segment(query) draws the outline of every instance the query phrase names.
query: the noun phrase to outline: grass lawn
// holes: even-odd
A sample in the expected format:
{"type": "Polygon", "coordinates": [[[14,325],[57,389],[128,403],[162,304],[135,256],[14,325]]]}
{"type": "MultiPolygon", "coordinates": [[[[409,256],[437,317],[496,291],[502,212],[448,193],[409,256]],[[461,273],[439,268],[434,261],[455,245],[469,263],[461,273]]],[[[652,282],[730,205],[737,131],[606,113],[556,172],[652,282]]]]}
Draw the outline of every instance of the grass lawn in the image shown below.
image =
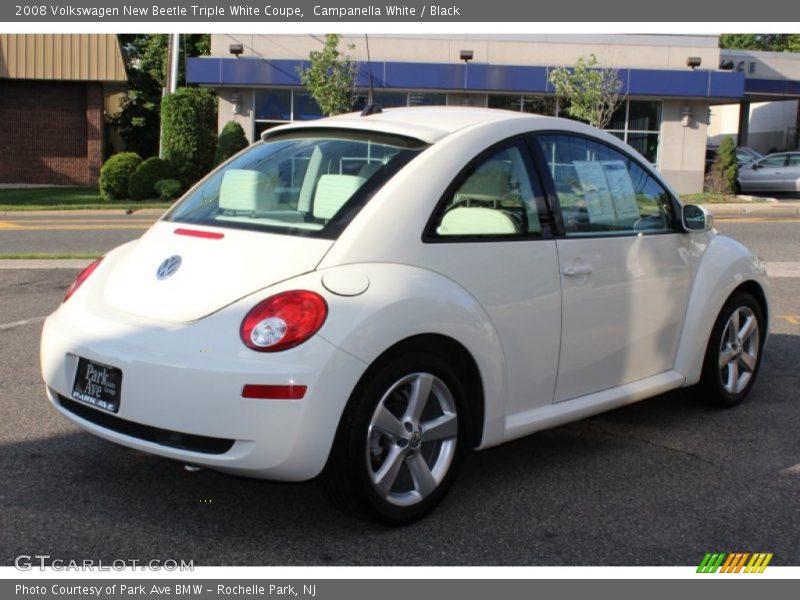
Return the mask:
{"type": "Polygon", "coordinates": [[[695,204],[703,204],[707,203],[712,204],[736,203],[747,202],[765,202],[766,200],[761,198],[755,197],[751,200],[744,200],[734,195],[729,195],[720,193],[708,192],[704,192],[702,193],[681,195],[681,201],[684,203],[695,204]]]}
{"type": "Polygon", "coordinates": [[[135,210],[145,208],[168,208],[172,203],[157,201],[106,201],[100,195],[97,188],[87,187],[49,187],[45,188],[28,188],[0,189],[0,211],[64,210],[89,209],[110,209],[135,210]]]}

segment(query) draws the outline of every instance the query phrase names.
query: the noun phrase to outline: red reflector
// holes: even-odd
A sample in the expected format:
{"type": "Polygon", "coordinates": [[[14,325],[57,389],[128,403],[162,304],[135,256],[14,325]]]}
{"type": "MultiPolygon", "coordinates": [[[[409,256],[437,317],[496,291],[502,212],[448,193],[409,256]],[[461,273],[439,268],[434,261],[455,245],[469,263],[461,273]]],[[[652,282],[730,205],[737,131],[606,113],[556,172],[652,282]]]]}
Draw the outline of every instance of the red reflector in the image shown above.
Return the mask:
{"type": "Polygon", "coordinates": [[[189,229],[182,228],[178,228],[174,230],[175,234],[208,239],[222,239],[224,236],[224,234],[220,233],[189,229]]]}
{"type": "Polygon", "coordinates": [[[248,384],[243,387],[242,398],[285,400],[295,400],[304,398],[307,386],[302,385],[266,385],[248,384]]]}

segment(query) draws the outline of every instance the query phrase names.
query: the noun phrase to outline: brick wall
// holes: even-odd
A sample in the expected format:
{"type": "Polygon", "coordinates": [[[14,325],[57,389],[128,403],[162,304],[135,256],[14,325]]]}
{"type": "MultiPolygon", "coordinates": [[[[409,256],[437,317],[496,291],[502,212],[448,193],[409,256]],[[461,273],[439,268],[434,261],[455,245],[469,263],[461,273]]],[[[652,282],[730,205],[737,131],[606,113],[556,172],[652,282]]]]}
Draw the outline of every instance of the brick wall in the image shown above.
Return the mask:
{"type": "Polygon", "coordinates": [[[0,172],[0,183],[26,183],[72,185],[96,185],[102,158],[103,122],[103,84],[95,83],[6,80],[0,84],[0,172]]]}

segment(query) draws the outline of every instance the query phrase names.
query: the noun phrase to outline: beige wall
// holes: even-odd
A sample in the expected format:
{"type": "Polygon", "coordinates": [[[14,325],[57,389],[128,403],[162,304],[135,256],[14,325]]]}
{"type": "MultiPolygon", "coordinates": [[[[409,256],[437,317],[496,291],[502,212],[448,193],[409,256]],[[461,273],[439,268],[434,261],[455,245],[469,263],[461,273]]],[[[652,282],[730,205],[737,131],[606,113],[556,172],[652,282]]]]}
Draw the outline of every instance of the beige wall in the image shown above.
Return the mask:
{"type": "Polygon", "coordinates": [[[701,192],[703,187],[705,156],[708,122],[708,104],[702,101],[664,100],[662,110],[662,118],[658,167],[669,183],[679,194],[701,192]],[[681,115],[685,106],[689,107],[692,113],[691,125],[684,126],[681,115]]]}
{"type": "MultiPolygon", "coordinates": [[[[789,136],[789,131],[797,128],[798,100],[759,102],[750,103],[749,127],[746,145],[764,154],[770,151],[790,149],[793,143],[789,136]]],[[[719,145],[724,137],[732,137],[736,139],[738,132],[739,104],[731,104],[712,107],[711,123],[709,127],[709,144],[719,145]]]]}
{"type": "Polygon", "coordinates": [[[252,144],[254,131],[253,108],[254,95],[252,88],[223,88],[218,91],[219,102],[218,105],[218,133],[220,133],[226,124],[232,120],[238,122],[243,128],[248,141],[252,144]],[[237,94],[240,99],[238,112],[235,112],[235,106],[232,100],[237,94]]]}
{"type": "MultiPolygon", "coordinates": [[[[699,56],[702,60],[702,67],[717,69],[719,58],[716,36],[598,35],[539,35],[517,36],[478,35],[428,36],[369,34],[370,58],[377,61],[437,62],[441,63],[460,62],[460,50],[470,50],[474,52],[473,62],[496,64],[531,65],[573,65],[579,57],[595,53],[601,66],[685,69],[687,56],[699,56]]],[[[274,59],[307,59],[309,52],[321,48],[325,35],[216,35],[212,36],[211,55],[230,56],[229,44],[240,43],[244,46],[243,57],[266,57],[274,59]]],[[[343,52],[351,43],[356,47],[347,51],[355,60],[367,61],[364,35],[354,36],[343,36],[339,47],[343,52]]]]}
{"type": "Polygon", "coordinates": [[[735,61],[734,65],[737,70],[740,66],[746,77],[756,79],[779,79],[800,80],[800,53],[784,53],[737,50],[722,50],[721,57],[735,61]]]}

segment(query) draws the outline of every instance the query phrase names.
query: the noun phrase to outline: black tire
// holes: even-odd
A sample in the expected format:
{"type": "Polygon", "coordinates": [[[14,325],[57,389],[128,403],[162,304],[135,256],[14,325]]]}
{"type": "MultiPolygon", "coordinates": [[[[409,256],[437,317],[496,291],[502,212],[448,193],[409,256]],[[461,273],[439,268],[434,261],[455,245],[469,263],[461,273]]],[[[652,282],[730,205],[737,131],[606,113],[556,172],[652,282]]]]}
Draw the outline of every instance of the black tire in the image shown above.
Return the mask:
{"type": "Polygon", "coordinates": [[[761,362],[764,337],[765,333],[763,313],[760,304],[752,295],[746,292],[738,292],[731,296],[721,310],[710,336],[704,360],[701,380],[692,390],[693,395],[706,403],[723,407],[736,406],[745,399],[755,382],[761,362]],[[752,315],[757,326],[755,339],[749,337],[743,345],[740,340],[731,346],[729,323],[736,312],[740,319],[752,315]],[[731,361],[725,366],[721,366],[726,350],[730,351],[731,361]],[[736,371],[732,371],[731,363],[736,363],[736,371]],[[742,378],[744,374],[749,374],[745,382],[742,378]],[[747,373],[739,373],[740,367],[747,373]],[[745,357],[750,364],[745,364],[745,357]]]}
{"type": "MultiPolygon", "coordinates": [[[[319,481],[322,489],[335,506],[347,513],[389,525],[404,525],[420,519],[434,509],[445,496],[459,469],[467,446],[468,418],[467,396],[457,370],[440,357],[425,351],[414,351],[390,357],[370,367],[352,394],[342,416],[328,461],[319,481]],[[415,381],[428,382],[427,374],[433,378],[424,413],[412,426],[413,419],[404,421],[415,381]],[[387,494],[380,492],[373,479],[385,465],[397,463],[389,460],[390,456],[404,456],[387,494]],[[424,495],[420,494],[412,469],[424,473],[418,460],[424,460],[429,467],[428,473],[436,473],[441,476],[433,489],[424,495]],[[438,411],[440,423],[447,421],[447,434],[452,429],[454,436],[432,441],[424,441],[426,423],[430,426],[438,411]],[[377,414],[389,411],[398,421],[407,435],[391,436],[376,424],[377,414]],[[454,408],[456,423],[450,421],[442,406],[454,408]],[[415,491],[421,498],[414,499],[415,491]],[[402,500],[409,504],[397,504],[402,500]]],[[[439,427],[436,435],[431,427],[427,432],[432,436],[446,433],[439,427]]],[[[428,489],[428,484],[419,488],[428,489]]]]}

